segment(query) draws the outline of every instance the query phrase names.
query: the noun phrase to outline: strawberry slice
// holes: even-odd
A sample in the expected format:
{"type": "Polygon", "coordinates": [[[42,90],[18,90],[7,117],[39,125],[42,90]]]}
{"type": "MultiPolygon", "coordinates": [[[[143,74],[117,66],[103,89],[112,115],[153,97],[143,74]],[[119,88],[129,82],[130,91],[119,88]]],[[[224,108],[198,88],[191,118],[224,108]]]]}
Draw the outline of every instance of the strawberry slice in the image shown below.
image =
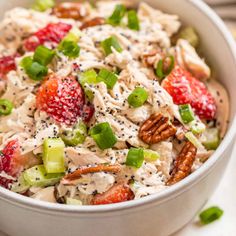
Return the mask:
{"type": "MultiPolygon", "coordinates": [[[[11,176],[16,177],[18,174],[22,169],[22,161],[20,157],[20,146],[18,141],[17,139],[15,140],[9,141],[2,151],[0,157],[0,172],[3,171],[7,174],[11,176]]],[[[8,185],[13,181],[1,176],[0,179],[0,185],[6,188],[8,188],[8,185]]]]}
{"type": "Polygon", "coordinates": [[[0,78],[3,79],[5,78],[6,74],[12,70],[16,70],[16,66],[15,59],[17,56],[17,54],[9,56],[4,56],[0,58],[0,78]]]}
{"type": "Polygon", "coordinates": [[[56,47],[58,43],[62,40],[72,27],[70,24],[60,22],[58,23],[51,23],[46,26],[35,33],[27,39],[25,40],[24,44],[24,48],[28,51],[33,51],[40,45],[48,46],[48,47],[52,48],[56,47]]]}
{"type": "Polygon", "coordinates": [[[172,96],[174,103],[178,105],[183,104],[190,104],[196,113],[200,118],[210,120],[214,118],[216,113],[216,106],[215,101],[213,97],[207,89],[204,83],[198,80],[185,70],[178,66],[176,66],[168,77],[164,79],[162,83],[162,87],[172,96]]]}
{"type": "Polygon", "coordinates": [[[85,106],[85,112],[84,110],[85,102],[85,98],[84,93],[80,85],[73,76],[69,76],[65,78],[60,78],[53,74],[46,79],[39,89],[37,93],[36,100],[36,104],[39,109],[46,112],[49,116],[53,117],[57,122],[62,123],[69,125],[72,125],[76,123],[79,117],[85,116],[87,122],[92,116],[91,112],[90,110],[86,112],[87,108],[85,106]]]}
{"type": "Polygon", "coordinates": [[[113,186],[110,189],[105,192],[104,193],[95,195],[91,202],[92,205],[96,205],[109,204],[122,202],[134,199],[134,194],[130,188],[129,187],[129,186],[122,184],[117,184],[113,186]]]}

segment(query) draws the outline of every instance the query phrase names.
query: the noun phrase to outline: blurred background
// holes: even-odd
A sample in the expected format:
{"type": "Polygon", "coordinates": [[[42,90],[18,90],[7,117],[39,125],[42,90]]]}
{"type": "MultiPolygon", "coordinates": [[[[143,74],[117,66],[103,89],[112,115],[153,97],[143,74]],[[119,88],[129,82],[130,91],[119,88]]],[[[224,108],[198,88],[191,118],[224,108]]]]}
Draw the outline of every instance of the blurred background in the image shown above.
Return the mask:
{"type": "MultiPolygon", "coordinates": [[[[236,0],[205,0],[217,13],[224,21],[228,27],[229,27],[233,34],[236,39],[236,0]]],[[[236,231],[235,234],[236,236],[236,231]]]]}

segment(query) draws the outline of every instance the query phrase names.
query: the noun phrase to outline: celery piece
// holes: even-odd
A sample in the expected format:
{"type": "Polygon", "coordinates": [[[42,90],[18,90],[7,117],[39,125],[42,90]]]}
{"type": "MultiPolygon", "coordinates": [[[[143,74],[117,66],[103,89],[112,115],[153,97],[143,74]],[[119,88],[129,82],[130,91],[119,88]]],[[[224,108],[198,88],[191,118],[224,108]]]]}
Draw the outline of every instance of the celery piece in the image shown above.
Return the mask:
{"type": "Polygon", "coordinates": [[[160,158],[160,154],[158,152],[148,149],[144,149],[143,151],[144,155],[144,159],[149,162],[155,161],[160,158]]]}
{"type": "Polygon", "coordinates": [[[66,198],[66,204],[69,205],[82,205],[82,202],[80,200],[72,198],[66,198]]]}
{"type": "Polygon", "coordinates": [[[219,130],[216,128],[208,128],[203,134],[204,139],[203,144],[207,150],[216,150],[220,143],[219,130]]]}
{"type": "Polygon", "coordinates": [[[37,165],[23,172],[23,176],[28,185],[38,187],[44,187],[53,185],[60,181],[61,177],[65,174],[59,173],[61,174],[47,174],[45,167],[42,165],[37,165]]]}
{"type": "Polygon", "coordinates": [[[194,28],[190,27],[185,27],[187,28],[182,29],[179,35],[179,39],[180,38],[187,40],[195,49],[199,44],[199,37],[194,28]]]}
{"type": "Polygon", "coordinates": [[[191,132],[187,132],[185,135],[185,136],[196,148],[200,149],[204,149],[204,146],[202,144],[195,135],[191,132]]]}
{"type": "Polygon", "coordinates": [[[30,187],[30,186],[24,178],[24,176],[25,175],[21,174],[18,179],[18,181],[13,183],[11,187],[11,191],[18,193],[23,193],[27,191],[30,187]]]}
{"type": "Polygon", "coordinates": [[[43,162],[47,173],[60,173],[65,172],[64,159],[64,147],[65,147],[64,143],[61,138],[49,138],[45,140],[43,144],[43,162]]]}

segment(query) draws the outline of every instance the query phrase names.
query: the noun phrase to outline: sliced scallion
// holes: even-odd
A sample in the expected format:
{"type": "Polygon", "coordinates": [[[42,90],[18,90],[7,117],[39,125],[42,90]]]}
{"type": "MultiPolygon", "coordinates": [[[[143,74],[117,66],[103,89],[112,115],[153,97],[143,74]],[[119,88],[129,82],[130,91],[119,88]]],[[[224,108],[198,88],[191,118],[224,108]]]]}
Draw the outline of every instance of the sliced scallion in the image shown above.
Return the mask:
{"type": "Polygon", "coordinates": [[[4,99],[0,99],[0,116],[4,115],[5,116],[11,114],[12,110],[14,106],[12,102],[10,100],[4,99]]]}
{"type": "Polygon", "coordinates": [[[140,30],[139,20],[137,14],[135,10],[132,10],[128,11],[128,27],[133,30],[138,30],[136,31],[140,30]]]}
{"type": "Polygon", "coordinates": [[[145,89],[140,87],[136,87],[132,93],[128,96],[128,101],[129,105],[136,108],[141,106],[145,103],[148,98],[148,93],[145,89]]]}
{"type": "Polygon", "coordinates": [[[32,8],[37,11],[41,11],[42,12],[47,10],[48,9],[52,8],[55,4],[54,0],[36,0],[36,1],[32,8]]]}
{"type": "Polygon", "coordinates": [[[101,69],[98,74],[97,79],[99,81],[100,81],[104,82],[107,86],[108,89],[112,89],[117,81],[118,78],[116,74],[105,69],[101,69]]]}
{"type": "Polygon", "coordinates": [[[75,146],[84,142],[87,134],[87,128],[85,124],[81,121],[77,123],[79,124],[74,125],[76,126],[70,131],[66,131],[62,132],[61,137],[65,144],[71,146],[75,146]]]}
{"type": "Polygon", "coordinates": [[[183,105],[179,105],[179,111],[182,121],[186,124],[187,124],[194,120],[195,118],[194,113],[192,109],[190,104],[185,104],[183,105]]]}
{"type": "Polygon", "coordinates": [[[91,129],[90,129],[89,133],[96,143],[100,149],[104,150],[105,149],[112,148],[115,144],[117,141],[117,139],[113,132],[111,127],[109,123],[107,122],[102,123],[98,124],[91,129]]]}
{"type": "Polygon", "coordinates": [[[143,149],[137,148],[132,148],[130,149],[129,149],[126,160],[125,164],[128,166],[131,166],[136,168],[140,168],[142,166],[144,159],[144,154],[143,149]]]}
{"type": "Polygon", "coordinates": [[[80,52],[80,48],[77,42],[68,40],[62,40],[59,45],[58,48],[58,50],[64,54],[66,56],[70,58],[77,58],[79,56],[80,52]]]}
{"type": "Polygon", "coordinates": [[[223,210],[216,206],[212,206],[214,207],[211,207],[207,209],[200,213],[199,217],[202,224],[206,224],[205,225],[213,222],[221,218],[223,214],[223,210]]]}
{"type": "Polygon", "coordinates": [[[37,81],[41,80],[46,76],[48,72],[48,68],[35,61],[30,57],[26,57],[22,59],[21,64],[21,65],[24,69],[26,73],[32,80],[36,80],[37,81]]]}
{"type": "Polygon", "coordinates": [[[108,38],[101,42],[101,45],[106,55],[108,55],[112,53],[112,48],[111,50],[112,46],[116,51],[121,52],[122,52],[122,49],[116,37],[114,36],[112,36],[108,38]]]}
{"type": "Polygon", "coordinates": [[[120,24],[120,23],[126,12],[126,7],[124,6],[125,5],[120,4],[116,5],[114,10],[111,16],[107,19],[107,23],[108,23],[115,26],[120,24]]]}
{"type": "Polygon", "coordinates": [[[161,79],[162,79],[164,78],[170,74],[174,67],[175,63],[174,57],[171,55],[172,56],[168,56],[163,59],[159,60],[156,70],[156,75],[161,79]]]}
{"type": "Polygon", "coordinates": [[[55,55],[55,52],[52,50],[45,47],[41,45],[37,47],[34,54],[33,59],[35,61],[44,66],[47,66],[52,60],[55,55]]]}
{"type": "Polygon", "coordinates": [[[220,143],[220,138],[219,129],[217,128],[210,128],[206,129],[202,136],[204,140],[202,142],[206,149],[209,150],[216,150],[220,143]]]}

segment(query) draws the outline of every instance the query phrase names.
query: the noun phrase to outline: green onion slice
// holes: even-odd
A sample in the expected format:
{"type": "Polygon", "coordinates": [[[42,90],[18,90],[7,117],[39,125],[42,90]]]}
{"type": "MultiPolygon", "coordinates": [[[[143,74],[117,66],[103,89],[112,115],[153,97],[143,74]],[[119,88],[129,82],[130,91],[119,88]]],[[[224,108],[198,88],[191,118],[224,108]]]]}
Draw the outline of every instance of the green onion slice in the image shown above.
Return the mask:
{"type": "Polygon", "coordinates": [[[128,27],[133,30],[138,30],[136,31],[140,30],[139,20],[137,14],[135,10],[130,10],[128,13],[128,27]]]}
{"type": "Polygon", "coordinates": [[[136,87],[132,93],[128,96],[128,101],[129,105],[136,108],[141,106],[145,103],[148,98],[148,93],[145,89],[140,87],[136,87]]]}
{"type": "Polygon", "coordinates": [[[83,86],[87,83],[88,84],[96,84],[100,81],[97,80],[97,74],[95,70],[93,69],[89,69],[91,70],[88,70],[80,74],[79,79],[80,84],[83,86]]]}
{"type": "Polygon", "coordinates": [[[59,138],[47,138],[49,139],[45,139],[43,145],[43,162],[47,173],[61,173],[65,172],[65,167],[64,148],[65,146],[63,141],[59,138]]]}
{"type": "Polygon", "coordinates": [[[101,45],[106,55],[106,56],[112,53],[111,47],[113,47],[116,51],[121,52],[122,52],[122,49],[116,37],[114,36],[112,36],[108,38],[101,42],[101,45]]]}
{"type": "Polygon", "coordinates": [[[199,120],[194,120],[190,122],[189,125],[190,128],[192,133],[196,135],[203,133],[206,129],[206,127],[204,123],[199,120]]]}
{"type": "Polygon", "coordinates": [[[88,70],[80,74],[79,79],[79,81],[84,90],[85,94],[89,101],[92,101],[94,97],[93,93],[90,88],[86,87],[85,84],[97,84],[99,82],[97,78],[97,74],[95,70],[93,69],[89,69],[91,70],[88,70]]]}
{"type": "Polygon", "coordinates": [[[79,56],[80,52],[80,48],[77,42],[68,40],[62,40],[58,47],[58,50],[64,54],[66,56],[73,59],[73,58],[77,58],[79,56]]]}
{"type": "Polygon", "coordinates": [[[73,27],[65,37],[63,40],[67,41],[71,41],[78,42],[82,35],[82,33],[77,27],[73,27]]]}
{"type": "Polygon", "coordinates": [[[89,133],[96,143],[100,149],[104,150],[105,149],[112,148],[115,144],[117,141],[117,139],[113,132],[111,127],[109,123],[107,122],[103,122],[105,123],[101,123],[95,126],[91,129],[90,129],[89,133]]]}
{"type": "Polygon", "coordinates": [[[81,121],[77,123],[79,124],[74,125],[76,126],[70,131],[66,131],[62,132],[61,137],[65,144],[71,146],[75,146],[84,142],[87,134],[87,128],[85,124],[81,121]]]}
{"type": "Polygon", "coordinates": [[[117,81],[118,77],[116,74],[105,69],[101,69],[99,72],[98,77],[97,75],[97,79],[100,83],[100,81],[104,82],[107,86],[108,89],[112,89],[117,81]]]}
{"type": "Polygon", "coordinates": [[[12,111],[14,106],[12,102],[6,99],[0,99],[0,113],[1,117],[3,115],[5,116],[11,114],[12,111]]]}
{"type": "Polygon", "coordinates": [[[54,0],[36,0],[36,1],[32,8],[35,10],[43,12],[43,11],[47,11],[46,10],[51,8],[54,7],[55,3],[54,0]]]}
{"type": "Polygon", "coordinates": [[[21,65],[24,69],[27,75],[33,80],[37,81],[41,80],[48,74],[48,70],[47,67],[42,65],[37,62],[33,61],[34,60],[30,57],[26,57],[22,59],[21,64],[21,65]]]}
{"type": "Polygon", "coordinates": [[[175,61],[174,56],[170,55],[171,56],[168,56],[163,59],[161,59],[158,63],[156,70],[156,75],[161,79],[162,79],[169,75],[173,69],[175,64],[175,61]]]}
{"type": "Polygon", "coordinates": [[[33,60],[44,66],[47,66],[52,60],[55,55],[55,52],[52,50],[40,45],[40,46],[37,47],[34,54],[33,60]]]}
{"type": "Polygon", "coordinates": [[[125,164],[128,166],[132,166],[136,168],[140,168],[142,166],[144,159],[144,154],[143,149],[137,148],[131,148],[128,152],[128,153],[125,164]]]}
{"type": "Polygon", "coordinates": [[[200,213],[199,217],[202,224],[206,224],[204,225],[211,223],[216,220],[217,220],[221,218],[223,214],[223,210],[216,206],[212,206],[214,207],[211,207],[207,209],[200,213]]]}
{"type": "Polygon", "coordinates": [[[120,4],[116,5],[116,6],[111,16],[107,19],[107,23],[113,25],[119,25],[126,12],[126,7],[124,5],[120,4]]]}
{"type": "Polygon", "coordinates": [[[209,128],[207,129],[206,129],[202,136],[202,139],[204,139],[202,142],[206,149],[209,150],[216,150],[220,143],[220,138],[219,129],[217,128],[209,128]]]}
{"type": "Polygon", "coordinates": [[[179,111],[182,121],[186,124],[187,124],[194,120],[195,118],[194,113],[192,109],[190,104],[185,104],[183,105],[179,105],[179,111]]]}

